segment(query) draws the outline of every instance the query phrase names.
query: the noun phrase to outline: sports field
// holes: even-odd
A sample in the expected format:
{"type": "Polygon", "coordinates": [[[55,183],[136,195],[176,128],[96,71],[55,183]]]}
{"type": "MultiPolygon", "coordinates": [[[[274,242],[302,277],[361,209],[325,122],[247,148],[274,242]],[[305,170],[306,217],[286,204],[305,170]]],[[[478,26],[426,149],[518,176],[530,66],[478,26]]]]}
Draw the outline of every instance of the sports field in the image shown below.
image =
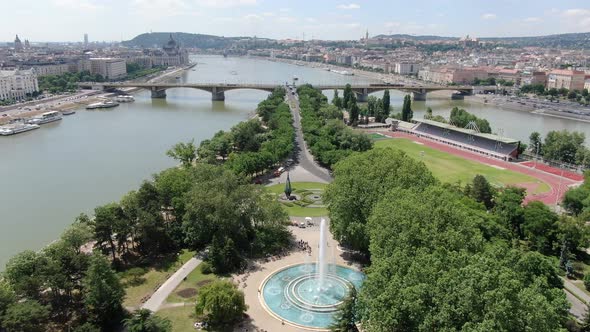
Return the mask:
{"type": "Polygon", "coordinates": [[[550,187],[546,183],[531,176],[496,166],[489,165],[465,159],[446,152],[440,151],[404,138],[396,138],[394,139],[382,139],[375,141],[375,147],[393,147],[404,151],[410,156],[418,160],[422,160],[438,179],[444,182],[465,184],[471,182],[475,175],[480,174],[486,177],[489,182],[497,187],[512,185],[524,187],[530,190],[532,194],[538,194],[550,191],[550,187]]]}

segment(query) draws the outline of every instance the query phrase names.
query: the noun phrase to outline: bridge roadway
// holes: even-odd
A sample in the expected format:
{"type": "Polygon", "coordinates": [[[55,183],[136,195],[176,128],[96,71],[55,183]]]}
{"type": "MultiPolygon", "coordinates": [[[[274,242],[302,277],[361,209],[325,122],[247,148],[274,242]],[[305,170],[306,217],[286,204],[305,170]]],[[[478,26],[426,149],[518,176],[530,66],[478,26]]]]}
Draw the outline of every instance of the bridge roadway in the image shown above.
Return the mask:
{"type": "MultiPolygon", "coordinates": [[[[78,83],[79,87],[84,88],[107,90],[126,88],[143,88],[151,91],[152,98],[166,98],[166,89],[177,88],[192,88],[211,92],[213,101],[221,101],[225,100],[225,91],[240,89],[253,89],[271,92],[276,88],[284,85],[280,84],[218,83],[130,83],[78,83]]],[[[426,100],[426,95],[428,92],[445,90],[448,91],[453,91],[452,98],[457,99],[461,99],[466,95],[472,95],[474,88],[471,86],[449,86],[427,85],[382,84],[351,84],[352,91],[356,94],[358,102],[365,102],[370,93],[391,89],[403,91],[411,93],[414,100],[426,100]]],[[[328,85],[314,85],[314,87],[320,90],[325,90],[344,89],[346,85],[340,84],[332,84],[328,85]]]]}

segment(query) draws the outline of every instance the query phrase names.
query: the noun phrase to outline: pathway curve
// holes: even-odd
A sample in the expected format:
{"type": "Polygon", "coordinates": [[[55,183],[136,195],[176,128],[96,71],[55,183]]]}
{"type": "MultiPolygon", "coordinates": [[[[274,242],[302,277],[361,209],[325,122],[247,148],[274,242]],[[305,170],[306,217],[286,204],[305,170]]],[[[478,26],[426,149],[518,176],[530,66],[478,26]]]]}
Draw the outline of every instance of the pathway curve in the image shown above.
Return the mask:
{"type": "Polygon", "coordinates": [[[148,309],[154,312],[158,311],[165,301],[166,299],[180,284],[202,261],[202,260],[195,257],[192,257],[157,289],[157,290],[140,308],[148,309]]]}

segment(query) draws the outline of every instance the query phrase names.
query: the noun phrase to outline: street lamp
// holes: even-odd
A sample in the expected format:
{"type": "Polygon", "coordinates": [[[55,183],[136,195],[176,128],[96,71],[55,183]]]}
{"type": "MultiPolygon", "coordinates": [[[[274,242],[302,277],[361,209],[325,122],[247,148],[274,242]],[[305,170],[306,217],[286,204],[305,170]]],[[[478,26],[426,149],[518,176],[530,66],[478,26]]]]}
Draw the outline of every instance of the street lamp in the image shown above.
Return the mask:
{"type": "Polygon", "coordinates": [[[536,154],[535,159],[534,168],[537,168],[538,157],[539,155],[540,142],[537,141],[536,144],[536,154]]]}

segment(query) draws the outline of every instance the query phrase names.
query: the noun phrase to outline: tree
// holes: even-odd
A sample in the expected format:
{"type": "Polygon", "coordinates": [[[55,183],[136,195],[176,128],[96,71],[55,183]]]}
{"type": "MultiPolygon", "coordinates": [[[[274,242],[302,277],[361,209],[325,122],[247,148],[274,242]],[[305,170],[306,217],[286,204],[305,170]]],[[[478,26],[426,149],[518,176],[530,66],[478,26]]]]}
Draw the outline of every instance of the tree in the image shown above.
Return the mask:
{"type": "Polygon", "coordinates": [[[531,151],[537,154],[541,155],[543,154],[542,147],[542,138],[540,133],[538,132],[534,132],[530,134],[529,139],[529,146],[531,149],[531,151]]]}
{"type": "Polygon", "coordinates": [[[368,97],[367,102],[367,111],[369,116],[375,116],[377,107],[378,101],[377,97],[371,95],[371,96],[368,97]]]}
{"type": "Polygon", "coordinates": [[[410,95],[405,95],[404,100],[402,108],[402,121],[410,122],[412,120],[413,116],[413,112],[411,108],[411,99],[410,95]]]}
{"type": "Polygon", "coordinates": [[[338,94],[338,90],[336,89],[334,89],[334,95],[332,100],[332,104],[338,108],[339,109],[343,108],[342,107],[342,102],[343,102],[341,98],[340,98],[338,94]]]}
{"type": "Polygon", "coordinates": [[[167,151],[167,155],[172,158],[176,160],[180,161],[183,166],[188,167],[195,161],[196,157],[196,147],[194,144],[194,139],[189,142],[185,143],[181,142],[176,144],[170,149],[167,151]]]}
{"type": "Polygon", "coordinates": [[[367,251],[369,244],[368,234],[365,227],[373,207],[382,197],[384,193],[392,189],[398,189],[414,187],[419,188],[424,188],[437,182],[431,173],[424,164],[408,157],[404,152],[390,148],[384,149],[375,149],[362,153],[354,154],[338,163],[334,169],[334,180],[327,188],[325,198],[328,203],[331,219],[330,228],[336,238],[341,242],[356,250],[367,251]]]}
{"type": "Polygon", "coordinates": [[[385,90],[382,101],[382,108],[383,112],[386,116],[387,117],[389,115],[390,111],[390,95],[389,90],[385,90]]]}
{"type": "Polygon", "coordinates": [[[40,304],[40,303],[34,300],[26,300],[21,302],[17,302],[9,306],[3,316],[3,326],[7,331],[14,332],[43,332],[47,329],[45,326],[49,320],[50,312],[48,307],[40,304]]]}
{"type": "Polygon", "coordinates": [[[374,206],[367,228],[370,235],[371,266],[359,295],[359,306],[362,310],[362,323],[372,331],[524,331],[528,329],[536,331],[559,331],[567,319],[569,306],[560,285],[560,280],[551,260],[536,252],[525,252],[511,246],[509,242],[498,239],[488,240],[481,234],[482,227],[495,219],[478,206],[470,204],[461,198],[461,194],[436,185],[425,190],[410,189],[406,190],[393,189],[381,196],[381,201],[374,206]]]}
{"type": "Polygon", "coordinates": [[[492,187],[484,176],[478,174],[474,177],[473,182],[471,189],[471,197],[478,202],[483,203],[487,210],[489,210],[494,207],[493,198],[493,189],[492,187]]]}
{"type": "Polygon", "coordinates": [[[128,332],[167,332],[172,331],[172,327],[171,322],[167,319],[162,318],[152,314],[152,312],[148,309],[141,309],[133,313],[131,317],[124,320],[124,325],[128,332]]]}
{"type": "Polygon", "coordinates": [[[8,283],[4,281],[0,280],[0,330],[2,327],[3,317],[8,307],[9,307],[16,302],[16,296],[14,292],[8,283]]]}
{"type": "Polygon", "coordinates": [[[564,130],[562,131],[552,131],[547,134],[543,146],[543,155],[546,159],[574,164],[578,162],[577,158],[579,150],[584,150],[585,134],[578,132],[569,132],[564,130]]]}
{"type": "Polygon", "coordinates": [[[358,123],[360,111],[357,102],[355,95],[351,96],[347,105],[347,109],[349,113],[349,124],[355,127],[358,123]]]}
{"type": "Polygon", "coordinates": [[[345,108],[347,108],[352,97],[353,98],[354,97],[354,93],[353,92],[350,84],[346,84],[343,94],[342,106],[345,108]]]}
{"type": "Polygon", "coordinates": [[[96,246],[101,249],[104,254],[110,253],[113,263],[117,260],[117,246],[115,243],[115,233],[121,238],[125,240],[127,237],[127,233],[118,234],[117,231],[126,228],[127,222],[126,222],[124,213],[120,206],[114,202],[103,206],[95,207],[95,217],[93,221],[94,231],[94,237],[97,242],[96,246]]]}
{"type": "Polygon", "coordinates": [[[110,328],[117,324],[123,313],[122,303],[125,295],[125,291],[122,286],[119,279],[116,274],[111,268],[109,263],[105,257],[99,254],[93,254],[90,258],[90,265],[83,281],[84,289],[83,296],[85,307],[88,313],[90,320],[106,329],[110,328]]]}
{"type": "Polygon", "coordinates": [[[586,89],[583,89],[582,94],[583,97],[588,97],[589,95],[589,91],[586,87],[586,89]]]}
{"type": "Polygon", "coordinates": [[[72,331],[73,332],[100,332],[102,331],[101,328],[96,326],[89,322],[87,322],[83,324],[74,328],[72,331]]]}
{"type": "Polygon", "coordinates": [[[544,254],[551,254],[558,240],[557,235],[558,228],[557,227],[558,216],[544,204],[538,201],[533,201],[526,205],[524,209],[523,234],[531,242],[532,248],[544,254]]]}
{"type": "Polygon", "coordinates": [[[226,236],[219,235],[215,235],[211,243],[208,261],[210,262],[215,273],[222,274],[237,270],[241,265],[242,259],[232,239],[226,236]]]}
{"type": "Polygon", "coordinates": [[[6,265],[6,268],[3,275],[5,279],[17,295],[33,299],[41,299],[41,293],[45,286],[45,280],[44,275],[46,270],[47,264],[46,258],[43,254],[28,250],[20,253],[11,258],[6,265]]]}
{"type": "Polygon", "coordinates": [[[197,298],[195,309],[197,315],[206,315],[208,322],[214,326],[230,326],[237,321],[241,319],[248,306],[245,304],[244,293],[237,289],[235,285],[228,281],[223,280],[219,280],[203,287],[200,291],[197,298]]]}
{"type": "Polygon", "coordinates": [[[426,119],[432,119],[433,117],[433,111],[431,107],[427,107],[426,113],[424,117],[426,119]]]}
{"type": "Polygon", "coordinates": [[[356,312],[356,308],[357,296],[355,287],[351,287],[348,295],[340,305],[336,313],[333,318],[334,322],[330,327],[331,330],[337,332],[357,332],[358,330],[356,326],[357,318],[356,312]]]}
{"type": "Polygon", "coordinates": [[[522,238],[522,225],[524,221],[524,211],[522,204],[526,195],[526,190],[522,188],[512,187],[505,188],[496,195],[495,202],[494,213],[499,216],[504,225],[511,229],[516,238],[522,238]]]}

